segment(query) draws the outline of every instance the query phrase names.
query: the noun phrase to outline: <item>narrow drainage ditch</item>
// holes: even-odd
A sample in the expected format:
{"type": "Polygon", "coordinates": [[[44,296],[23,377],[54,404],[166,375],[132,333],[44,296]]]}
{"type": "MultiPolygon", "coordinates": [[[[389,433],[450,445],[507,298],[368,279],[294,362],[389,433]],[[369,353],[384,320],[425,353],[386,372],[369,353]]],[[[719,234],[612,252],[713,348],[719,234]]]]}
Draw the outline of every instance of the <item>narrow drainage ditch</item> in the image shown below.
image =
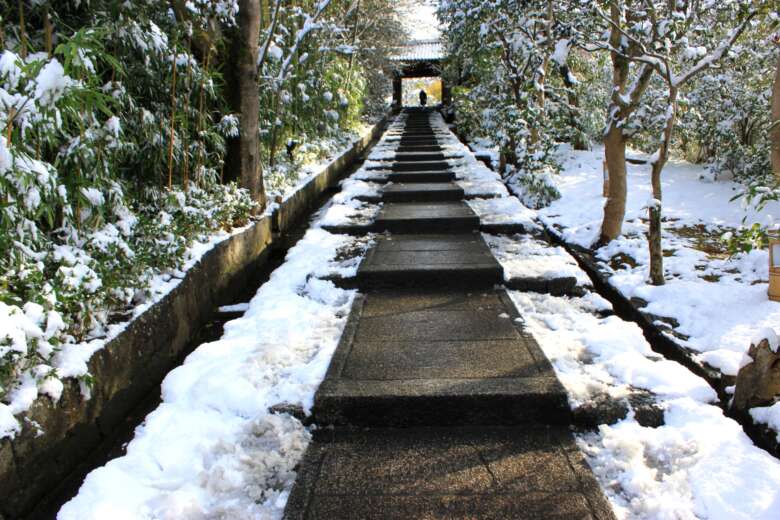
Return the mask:
{"type": "MultiPolygon", "coordinates": [[[[138,402],[120,425],[102,439],[97,448],[92,451],[88,457],[45,497],[39,503],[29,514],[20,520],[54,519],[63,505],[75,497],[85,478],[91,471],[126,453],[127,444],[133,439],[136,428],[142,424],[146,417],[161,404],[160,381],[147,395],[138,402]]],[[[243,290],[233,295],[229,301],[223,303],[220,307],[248,302],[265,282],[267,282],[275,269],[282,265],[289,250],[296,245],[310,227],[312,217],[321,210],[340,189],[337,185],[324,191],[318,198],[313,208],[294,225],[292,229],[283,235],[275,235],[267,259],[252,277],[243,290]]],[[[221,312],[216,308],[212,319],[201,325],[196,335],[168,372],[172,371],[183,363],[187,356],[203,343],[215,341],[223,335],[224,326],[227,322],[240,316],[244,312],[221,312]]],[[[361,156],[355,158],[353,164],[346,168],[340,179],[347,178],[363,164],[377,140],[372,141],[361,156]]]]}

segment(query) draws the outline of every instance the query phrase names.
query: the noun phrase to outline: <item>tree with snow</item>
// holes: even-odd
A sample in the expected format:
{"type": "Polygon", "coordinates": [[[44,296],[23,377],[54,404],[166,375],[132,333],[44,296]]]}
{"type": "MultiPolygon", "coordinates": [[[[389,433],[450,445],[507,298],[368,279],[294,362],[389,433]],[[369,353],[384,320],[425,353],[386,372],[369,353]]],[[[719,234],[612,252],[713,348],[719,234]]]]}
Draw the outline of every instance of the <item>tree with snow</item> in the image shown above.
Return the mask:
{"type": "Polygon", "coordinates": [[[664,283],[661,237],[661,216],[662,208],[661,173],[669,157],[681,88],[722,59],[747,29],[761,7],[749,1],[710,2],[706,4],[644,0],[635,3],[613,0],[608,3],[608,13],[598,3],[592,7],[598,22],[590,40],[593,48],[609,50],[613,63],[613,90],[605,134],[605,153],[609,179],[609,190],[599,242],[603,244],[617,237],[620,233],[625,212],[626,182],[625,151],[627,141],[622,129],[627,119],[640,105],[644,94],[655,74],[664,84],[666,104],[662,133],[658,150],[651,156],[653,196],[648,205],[650,228],[648,239],[651,259],[650,278],[656,286],[664,283]],[[603,29],[609,38],[598,38],[598,29],[603,29]]]}

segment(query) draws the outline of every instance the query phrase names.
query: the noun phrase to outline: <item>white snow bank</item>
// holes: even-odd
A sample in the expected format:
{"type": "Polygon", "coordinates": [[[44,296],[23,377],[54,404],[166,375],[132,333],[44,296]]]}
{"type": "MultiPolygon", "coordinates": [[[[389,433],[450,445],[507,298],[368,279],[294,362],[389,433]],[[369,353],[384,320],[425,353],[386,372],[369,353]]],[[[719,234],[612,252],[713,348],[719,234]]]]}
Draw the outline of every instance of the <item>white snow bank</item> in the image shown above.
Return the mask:
{"type": "Polygon", "coordinates": [[[307,412],[311,408],[314,393],[324,374],[342,331],[355,292],[336,288],[332,283],[311,276],[334,259],[338,249],[351,241],[349,237],[329,234],[321,229],[311,229],[288,254],[285,262],[257,292],[243,317],[227,323],[222,339],[201,345],[167,376],[162,385],[162,404],[145,419],[127,449],[127,454],[90,473],[75,498],[62,507],[58,519],[147,518],[280,518],[295,475],[293,469],[308,444],[309,434],[295,418],[268,414],[268,407],[283,402],[302,405],[307,412]]]}
{"type": "Polygon", "coordinates": [[[494,255],[504,269],[504,276],[506,280],[517,278],[533,278],[550,279],[570,277],[576,278],[579,285],[590,285],[590,280],[585,272],[580,269],[576,261],[566,250],[561,247],[551,246],[545,242],[527,235],[491,235],[483,233],[483,237],[494,255]]]}
{"type": "Polygon", "coordinates": [[[620,397],[629,387],[642,388],[662,396],[673,397],[688,396],[704,402],[717,401],[717,394],[704,380],[694,375],[684,367],[653,352],[638,325],[624,321],[616,316],[600,317],[591,313],[609,304],[599,296],[592,294],[585,298],[552,297],[548,295],[510,291],[510,296],[525,320],[529,329],[553,363],[575,406],[590,399],[596,390],[620,397]],[[593,363],[581,364],[584,358],[591,359],[593,363]]]}
{"type": "Polygon", "coordinates": [[[666,402],[665,425],[658,428],[644,428],[630,418],[611,426],[602,426],[598,433],[580,436],[578,444],[585,452],[592,467],[602,483],[619,517],[642,519],[664,519],[668,518],[722,520],[768,520],[780,517],[780,501],[777,496],[780,485],[780,462],[752,444],[738,423],[725,417],[719,408],[702,404],[688,398],[678,398],[666,402]]]}
{"type": "Polygon", "coordinates": [[[518,224],[523,226],[527,230],[532,230],[540,227],[535,220],[535,212],[524,206],[516,197],[502,197],[504,198],[472,199],[465,201],[477,215],[483,225],[510,224],[518,224]]]}
{"type": "Polygon", "coordinates": [[[757,407],[750,409],[750,414],[754,421],[758,423],[764,424],[776,432],[777,441],[780,442],[780,402],[777,402],[772,405],[765,407],[757,407]]]}
{"type": "Polygon", "coordinates": [[[249,307],[249,303],[238,303],[236,304],[226,305],[218,307],[218,311],[223,313],[232,312],[245,312],[249,307]]]}
{"type": "Polygon", "coordinates": [[[382,188],[381,184],[374,182],[367,182],[359,179],[349,178],[341,182],[341,191],[333,197],[333,201],[341,203],[353,198],[362,197],[379,197],[382,188]]]}
{"type": "Polygon", "coordinates": [[[350,199],[340,203],[334,200],[324,209],[317,225],[330,227],[358,225],[367,225],[373,222],[381,208],[381,204],[372,204],[354,199],[350,199]]]}

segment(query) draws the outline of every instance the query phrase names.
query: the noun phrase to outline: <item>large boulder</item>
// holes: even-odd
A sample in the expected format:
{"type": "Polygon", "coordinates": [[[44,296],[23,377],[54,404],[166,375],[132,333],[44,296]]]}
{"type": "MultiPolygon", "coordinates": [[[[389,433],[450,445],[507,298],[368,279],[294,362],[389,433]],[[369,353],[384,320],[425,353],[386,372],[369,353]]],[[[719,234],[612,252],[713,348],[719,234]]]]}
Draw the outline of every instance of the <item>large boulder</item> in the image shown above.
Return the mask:
{"type": "Polygon", "coordinates": [[[759,406],[765,406],[773,404],[777,396],[780,396],[780,353],[778,349],[780,345],[780,339],[772,329],[766,329],[754,339],[749,349],[744,363],[738,372],[734,396],[731,407],[734,412],[744,414],[751,408],[759,406]]]}

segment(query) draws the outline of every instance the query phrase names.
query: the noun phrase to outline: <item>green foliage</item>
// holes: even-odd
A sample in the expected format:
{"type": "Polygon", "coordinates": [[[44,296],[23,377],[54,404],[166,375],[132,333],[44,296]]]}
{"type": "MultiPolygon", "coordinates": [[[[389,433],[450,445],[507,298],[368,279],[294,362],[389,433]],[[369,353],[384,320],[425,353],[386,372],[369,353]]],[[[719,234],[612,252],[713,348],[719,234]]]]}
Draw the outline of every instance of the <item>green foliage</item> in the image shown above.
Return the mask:
{"type": "Polygon", "coordinates": [[[758,222],[748,226],[743,226],[733,232],[727,232],[721,237],[721,241],[725,244],[729,254],[733,256],[740,253],[748,253],[755,249],[765,249],[768,247],[770,235],[766,226],[762,226],[758,222]]]}
{"type": "MultiPolygon", "coordinates": [[[[732,255],[742,252],[749,252],[754,249],[767,249],[770,237],[778,232],[777,230],[758,223],[748,224],[743,216],[743,225],[734,232],[727,232],[720,238],[732,255]]],[[[753,179],[745,186],[744,190],[733,197],[732,201],[739,200],[744,208],[752,207],[756,212],[760,212],[771,202],[776,202],[780,200],[780,187],[774,177],[767,174],[768,168],[762,172],[761,176],[753,179]]]]}

